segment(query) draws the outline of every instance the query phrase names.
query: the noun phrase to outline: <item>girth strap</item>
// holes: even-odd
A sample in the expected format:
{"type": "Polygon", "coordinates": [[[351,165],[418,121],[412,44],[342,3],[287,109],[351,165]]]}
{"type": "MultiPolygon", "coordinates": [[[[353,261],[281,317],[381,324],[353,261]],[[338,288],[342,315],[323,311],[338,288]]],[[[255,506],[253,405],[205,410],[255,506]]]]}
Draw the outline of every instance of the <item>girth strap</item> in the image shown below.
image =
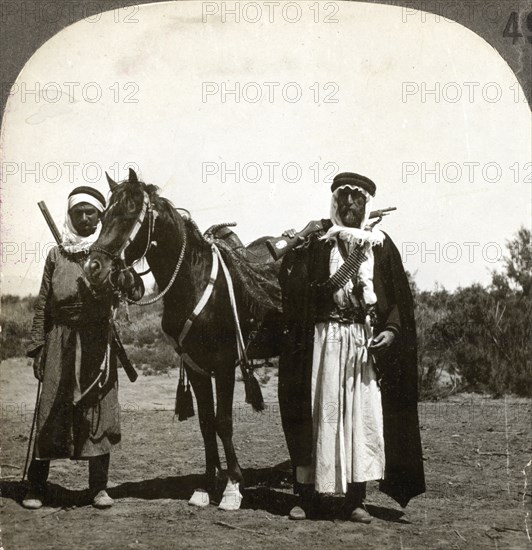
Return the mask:
{"type": "Polygon", "coordinates": [[[208,373],[195,362],[183,349],[184,341],[190,330],[194,321],[201,313],[211,297],[218,274],[220,263],[226,280],[235,327],[237,350],[241,367],[249,363],[246,353],[245,346],[240,326],[234,289],[230,272],[226,265],[224,260],[218,247],[213,242],[212,246],[213,258],[210,279],[200,300],[190,315],[185,322],[178,339],[178,346],[177,351],[183,360],[191,369],[200,374],[208,376],[208,373]]]}
{"type": "Polygon", "coordinates": [[[208,302],[212,294],[218,273],[219,262],[218,259],[218,255],[213,252],[213,259],[210,278],[203,294],[200,300],[186,321],[182,329],[178,339],[178,344],[181,349],[183,342],[191,328],[194,321],[200,313],[201,313],[208,302]]]}
{"type": "Polygon", "coordinates": [[[193,370],[202,375],[208,375],[208,373],[197,364],[188,354],[183,351],[183,343],[191,328],[195,319],[199,316],[208,302],[213,292],[215,283],[218,275],[219,264],[219,260],[218,256],[215,252],[215,246],[213,243],[213,258],[211,272],[209,280],[204,292],[200,300],[190,315],[185,322],[178,339],[178,346],[177,350],[184,362],[193,370]]]}

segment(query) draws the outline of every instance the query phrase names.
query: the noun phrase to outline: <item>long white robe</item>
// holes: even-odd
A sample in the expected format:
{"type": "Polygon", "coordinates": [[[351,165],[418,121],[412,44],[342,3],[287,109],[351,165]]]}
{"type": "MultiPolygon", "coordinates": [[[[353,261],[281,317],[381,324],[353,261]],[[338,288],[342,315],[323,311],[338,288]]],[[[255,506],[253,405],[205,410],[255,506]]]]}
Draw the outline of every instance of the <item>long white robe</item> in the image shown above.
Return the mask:
{"type": "MultiPolygon", "coordinates": [[[[385,463],[381,395],[371,357],[367,350],[368,341],[371,336],[370,330],[363,324],[346,324],[331,321],[316,323],[315,330],[312,375],[313,465],[306,467],[298,467],[296,473],[299,483],[314,483],[318,493],[346,494],[348,483],[383,479],[385,463]]],[[[337,270],[343,262],[335,246],[331,255],[331,273],[337,270]]],[[[349,282],[349,288],[343,289],[343,296],[348,297],[352,288],[349,282]]]]}

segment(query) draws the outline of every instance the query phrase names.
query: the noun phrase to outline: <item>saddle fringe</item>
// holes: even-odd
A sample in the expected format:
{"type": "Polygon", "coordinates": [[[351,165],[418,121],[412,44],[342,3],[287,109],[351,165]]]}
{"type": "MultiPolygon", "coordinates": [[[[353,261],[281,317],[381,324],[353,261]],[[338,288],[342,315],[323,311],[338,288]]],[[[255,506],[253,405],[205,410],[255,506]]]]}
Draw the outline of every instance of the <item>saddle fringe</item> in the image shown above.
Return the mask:
{"type": "Polygon", "coordinates": [[[255,411],[260,412],[264,411],[265,405],[261,389],[259,383],[254,374],[250,366],[245,366],[241,365],[245,389],[246,403],[250,404],[255,411]]]}
{"type": "Polygon", "coordinates": [[[189,381],[185,371],[183,362],[181,358],[180,363],[180,372],[179,381],[176,394],[175,410],[175,414],[178,418],[179,421],[183,421],[195,415],[191,390],[189,381]]]}

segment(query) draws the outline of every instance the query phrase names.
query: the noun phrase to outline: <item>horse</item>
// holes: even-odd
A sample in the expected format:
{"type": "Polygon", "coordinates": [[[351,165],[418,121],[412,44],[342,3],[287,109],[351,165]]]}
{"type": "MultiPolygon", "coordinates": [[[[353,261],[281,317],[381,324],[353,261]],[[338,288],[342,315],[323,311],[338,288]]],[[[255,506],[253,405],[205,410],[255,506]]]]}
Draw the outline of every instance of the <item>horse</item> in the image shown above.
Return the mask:
{"type": "Polygon", "coordinates": [[[170,201],[159,196],[157,186],[140,182],[134,170],[130,169],[128,180],[118,183],[107,177],[112,192],[103,219],[100,235],[92,247],[84,269],[93,287],[120,286],[133,263],[144,257],[164,298],[162,328],[184,359],[184,369],[196,397],[199,422],[205,449],[205,473],[203,486],[197,488],[189,501],[191,505],[206,506],[210,503],[222,473],[216,435],[221,439],[227,464],[227,482],[218,508],[228,510],[239,509],[242,498],[240,488],[243,478],[233,444],[232,408],[235,379],[235,365],[240,361],[246,387],[246,399],[256,411],[263,408],[262,394],[252,371],[243,364],[242,352],[238,347],[237,339],[240,328],[245,341],[257,321],[267,314],[280,311],[280,293],[277,278],[278,268],[267,251],[264,238],[246,249],[235,234],[225,229],[225,238],[214,240],[220,226],[213,226],[206,236],[201,233],[187,211],[175,208],[170,201]],[[216,412],[214,404],[211,376],[215,379],[216,397],[216,412]],[[237,271],[245,268],[244,275],[233,277],[237,271]],[[213,265],[218,263],[223,267],[214,273],[213,265]],[[252,277],[258,277],[258,283],[253,285],[252,277]]]}

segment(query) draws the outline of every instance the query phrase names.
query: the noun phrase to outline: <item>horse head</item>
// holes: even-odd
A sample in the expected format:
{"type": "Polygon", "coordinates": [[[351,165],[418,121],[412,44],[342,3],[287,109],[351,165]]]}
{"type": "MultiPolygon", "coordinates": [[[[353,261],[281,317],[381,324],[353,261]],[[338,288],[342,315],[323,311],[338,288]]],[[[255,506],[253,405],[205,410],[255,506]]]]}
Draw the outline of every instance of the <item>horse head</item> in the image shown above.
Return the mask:
{"type": "Polygon", "coordinates": [[[90,282],[95,288],[110,287],[129,293],[141,280],[131,267],[133,263],[146,255],[152,241],[156,215],[153,209],[152,197],[157,194],[157,187],[140,182],[134,170],[130,168],[128,179],[120,183],[115,182],[106,172],[107,179],[111,190],[111,195],[108,207],[104,214],[100,235],[91,248],[89,257],[84,267],[85,272],[90,282]]]}

